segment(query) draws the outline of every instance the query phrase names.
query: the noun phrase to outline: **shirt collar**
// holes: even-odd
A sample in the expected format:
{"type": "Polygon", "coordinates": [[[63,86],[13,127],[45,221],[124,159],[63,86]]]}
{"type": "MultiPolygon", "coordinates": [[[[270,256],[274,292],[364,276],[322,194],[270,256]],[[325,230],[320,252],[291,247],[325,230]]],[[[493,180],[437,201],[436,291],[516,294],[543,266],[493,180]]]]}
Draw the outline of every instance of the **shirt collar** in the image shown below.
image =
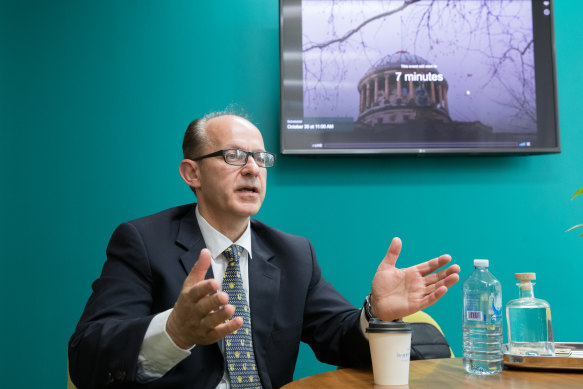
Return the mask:
{"type": "Polygon", "coordinates": [[[200,213],[197,205],[195,209],[195,214],[203,238],[207,248],[210,250],[212,258],[216,258],[223,253],[223,251],[231,245],[236,244],[244,248],[251,259],[251,234],[250,221],[241,237],[235,242],[232,241],[209,224],[200,213]]]}

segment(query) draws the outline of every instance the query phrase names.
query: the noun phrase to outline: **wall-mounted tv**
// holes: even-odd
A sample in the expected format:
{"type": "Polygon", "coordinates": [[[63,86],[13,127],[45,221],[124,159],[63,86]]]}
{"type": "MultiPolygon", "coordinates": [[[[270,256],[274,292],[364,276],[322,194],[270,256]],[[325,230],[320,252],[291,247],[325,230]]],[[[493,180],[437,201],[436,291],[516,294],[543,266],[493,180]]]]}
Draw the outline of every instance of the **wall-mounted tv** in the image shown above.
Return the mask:
{"type": "Polygon", "coordinates": [[[553,1],[547,0],[280,0],[280,87],[281,153],[289,154],[535,154],[560,152],[557,103],[553,16],[553,1]]]}

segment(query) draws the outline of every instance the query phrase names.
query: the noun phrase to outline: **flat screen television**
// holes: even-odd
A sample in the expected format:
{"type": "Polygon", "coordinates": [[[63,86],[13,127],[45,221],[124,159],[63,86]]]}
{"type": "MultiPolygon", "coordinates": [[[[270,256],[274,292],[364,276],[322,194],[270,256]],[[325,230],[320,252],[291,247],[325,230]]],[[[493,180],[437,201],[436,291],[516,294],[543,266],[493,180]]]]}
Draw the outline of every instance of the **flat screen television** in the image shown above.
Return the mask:
{"type": "Polygon", "coordinates": [[[282,154],[536,154],[560,152],[558,121],[553,14],[553,1],[545,0],[280,0],[280,117],[282,154]]]}

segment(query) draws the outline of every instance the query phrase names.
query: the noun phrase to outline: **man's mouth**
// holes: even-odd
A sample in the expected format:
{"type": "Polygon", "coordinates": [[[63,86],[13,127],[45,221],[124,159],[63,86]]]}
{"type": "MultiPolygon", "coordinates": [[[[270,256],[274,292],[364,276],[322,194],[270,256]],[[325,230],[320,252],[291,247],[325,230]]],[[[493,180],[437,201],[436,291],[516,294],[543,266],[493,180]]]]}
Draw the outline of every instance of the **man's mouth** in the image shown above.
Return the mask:
{"type": "Polygon", "coordinates": [[[244,186],[246,187],[242,187],[236,190],[239,192],[250,193],[259,193],[259,192],[258,188],[251,186],[244,186]]]}

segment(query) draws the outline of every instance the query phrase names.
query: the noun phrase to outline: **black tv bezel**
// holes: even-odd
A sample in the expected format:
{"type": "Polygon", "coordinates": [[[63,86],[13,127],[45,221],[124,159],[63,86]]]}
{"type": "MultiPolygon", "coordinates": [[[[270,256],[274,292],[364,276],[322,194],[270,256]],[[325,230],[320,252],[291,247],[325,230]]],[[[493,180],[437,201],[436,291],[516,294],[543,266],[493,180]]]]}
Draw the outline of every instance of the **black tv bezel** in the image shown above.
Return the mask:
{"type": "MultiPolygon", "coordinates": [[[[285,32],[284,14],[286,7],[294,7],[301,13],[301,0],[279,0],[279,52],[280,74],[280,100],[279,104],[280,112],[280,154],[285,155],[310,156],[344,156],[405,155],[422,156],[433,155],[437,156],[442,155],[473,155],[506,156],[540,155],[557,153],[561,151],[558,104],[556,54],[554,18],[554,0],[549,0],[549,8],[551,13],[549,19],[549,30],[544,32],[546,48],[545,52],[551,52],[551,58],[544,66],[550,66],[550,76],[544,81],[552,83],[551,89],[553,102],[553,119],[549,121],[554,124],[554,131],[555,145],[546,147],[525,147],[503,148],[481,147],[463,147],[447,148],[433,147],[420,148],[416,147],[410,148],[301,148],[290,148],[285,146],[285,128],[284,105],[289,102],[286,96],[288,90],[284,88],[284,67],[288,64],[284,60],[284,43],[288,37],[285,32]]],[[[531,0],[534,13],[538,3],[541,8],[544,0],[531,0]]],[[[539,66],[539,62],[543,58],[535,53],[535,69],[539,66]]],[[[539,118],[541,107],[537,100],[537,109],[539,118]]],[[[535,27],[533,34],[541,34],[535,27]]]]}

